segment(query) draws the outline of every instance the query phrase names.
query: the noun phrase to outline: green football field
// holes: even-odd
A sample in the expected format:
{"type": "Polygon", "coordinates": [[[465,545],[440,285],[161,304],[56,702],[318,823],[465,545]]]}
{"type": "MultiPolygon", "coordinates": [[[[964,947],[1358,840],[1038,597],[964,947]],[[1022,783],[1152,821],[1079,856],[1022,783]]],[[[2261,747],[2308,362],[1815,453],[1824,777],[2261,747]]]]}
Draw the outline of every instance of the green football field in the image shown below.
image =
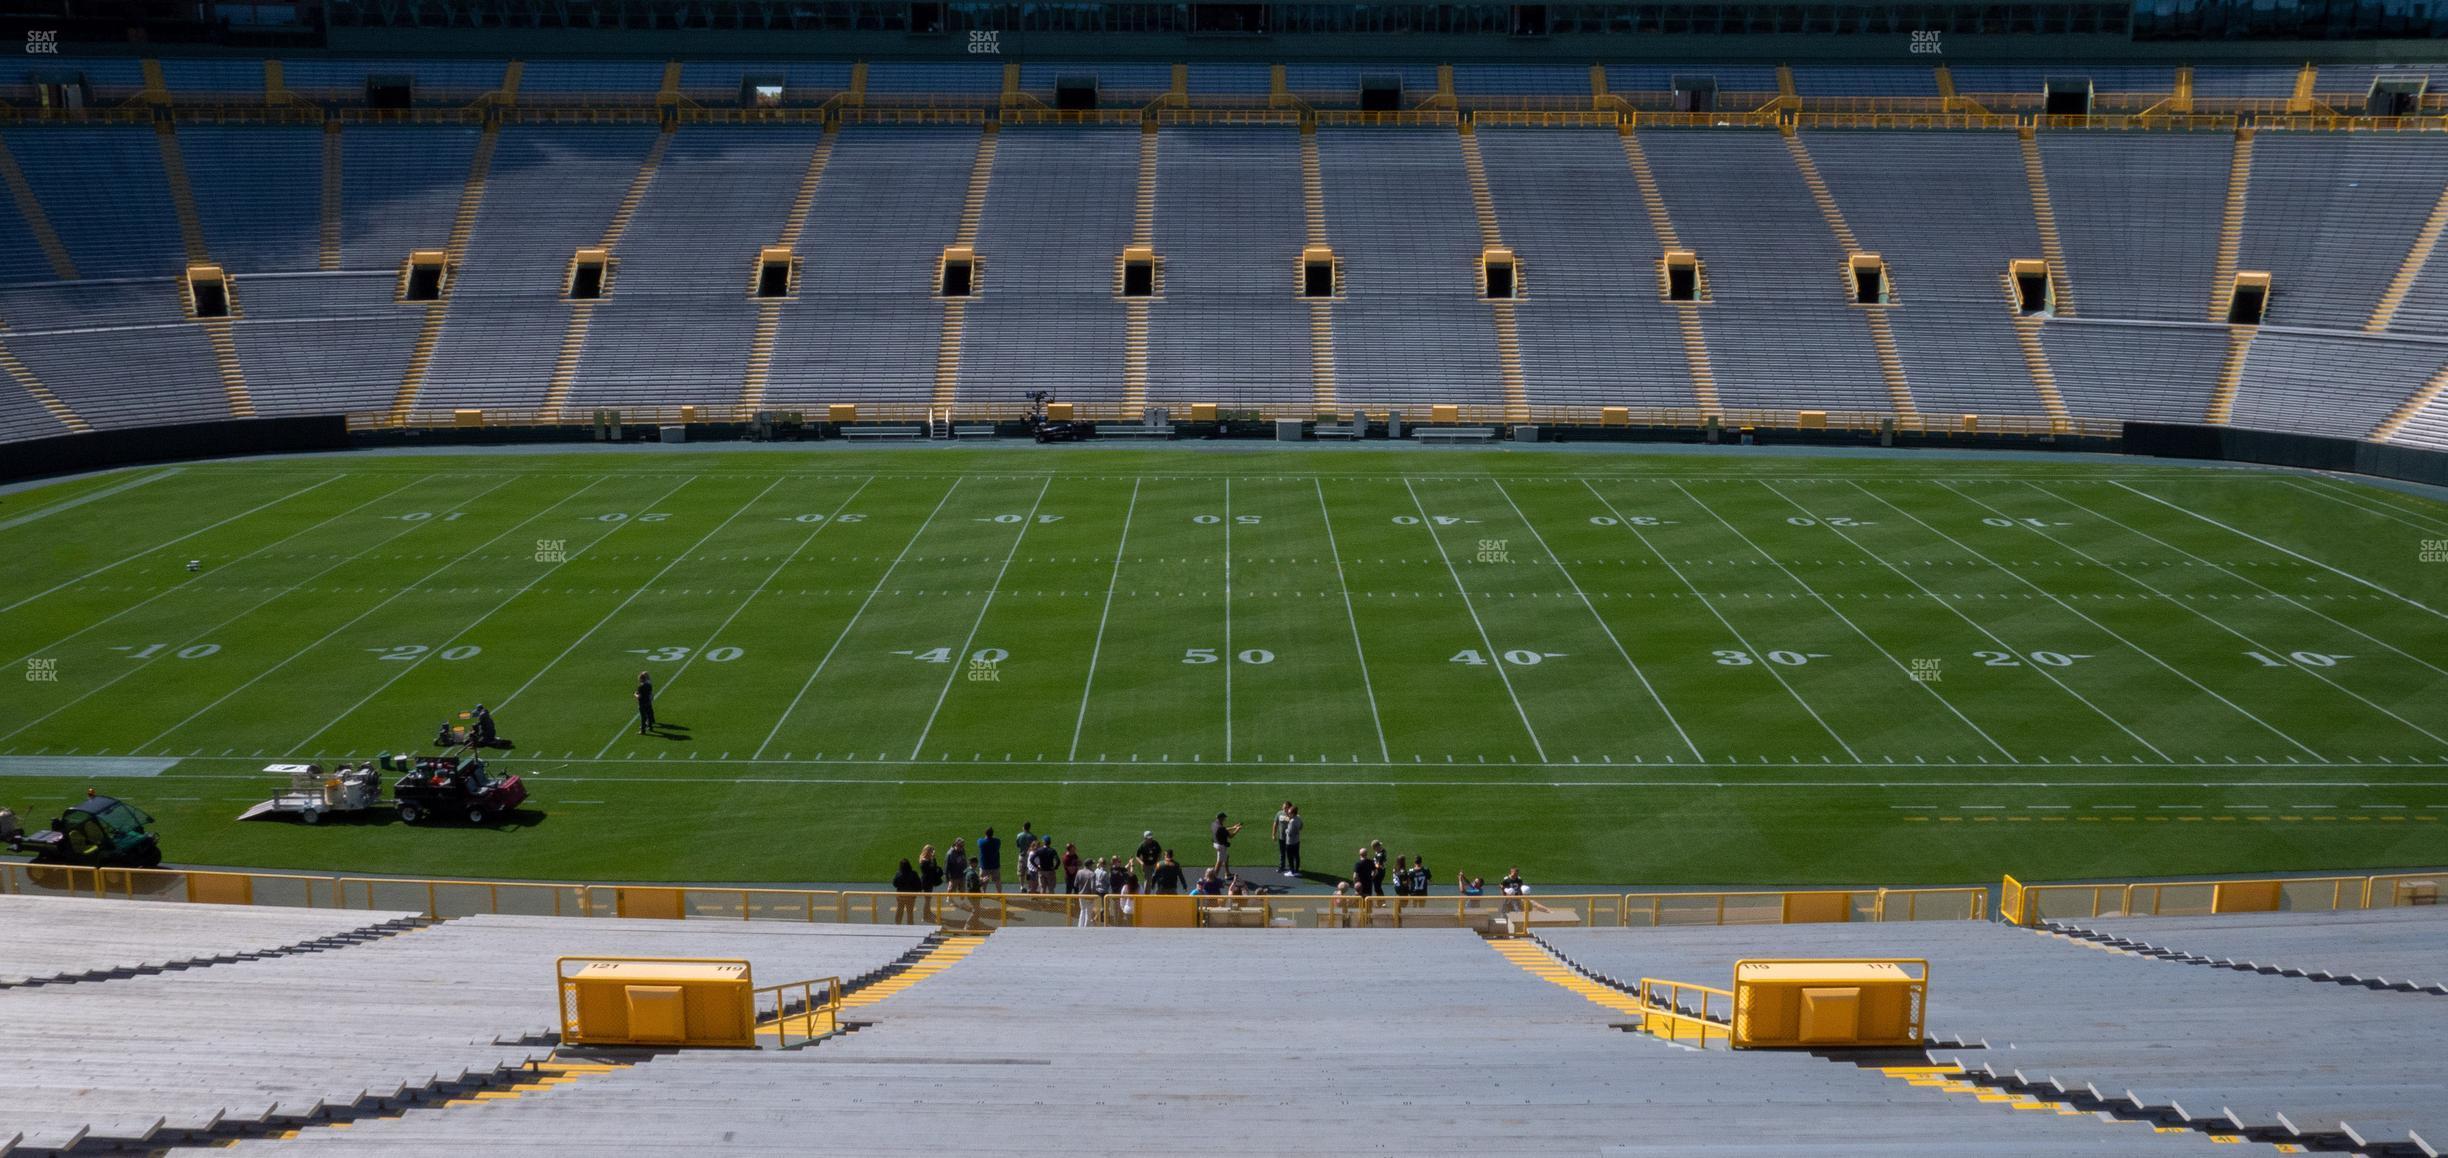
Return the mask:
{"type": "Polygon", "coordinates": [[[921,844],[1023,823],[1092,852],[1124,852],[1149,828],[1199,864],[1217,810],[1251,822],[1240,861],[1272,862],[1265,821],[1287,797],[1308,816],[1307,866],[1335,872],[1370,838],[1453,871],[1565,884],[1907,883],[2438,865],[2448,850],[2448,503],[2321,476],[2108,459],[1174,447],[1153,450],[764,448],[717,452],[330,456],[134,470],[0,496],[0,800],[38,825],[91,785],[155,812],[172,863],[579,880],[881,881],[921,844]],[[483,700],[518,747],[495,763],[530,783],[528,809],[487,828],[234,820],[281,784],[263,765],[425,749],[444,714],[483,700]],[[653,672],[665,732],[639,735],[630,688],[653,672]]]}

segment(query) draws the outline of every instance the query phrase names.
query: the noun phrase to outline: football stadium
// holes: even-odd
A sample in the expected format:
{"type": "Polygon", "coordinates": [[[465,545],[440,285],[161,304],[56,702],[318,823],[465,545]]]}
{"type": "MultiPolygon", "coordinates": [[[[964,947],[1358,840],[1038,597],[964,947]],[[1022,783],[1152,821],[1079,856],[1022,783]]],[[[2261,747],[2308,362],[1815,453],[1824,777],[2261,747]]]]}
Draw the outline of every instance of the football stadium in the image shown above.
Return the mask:
{"type": "Polygon", "coordinates": [[[1388,3],[551,0],[11,1],[0,98],[0,1016],[0,1155],[1107,1155],[2031,1156],[2225,1153],[2448,1155],[2448,12],[2417,0],[1777,0],[1388,3]]]}

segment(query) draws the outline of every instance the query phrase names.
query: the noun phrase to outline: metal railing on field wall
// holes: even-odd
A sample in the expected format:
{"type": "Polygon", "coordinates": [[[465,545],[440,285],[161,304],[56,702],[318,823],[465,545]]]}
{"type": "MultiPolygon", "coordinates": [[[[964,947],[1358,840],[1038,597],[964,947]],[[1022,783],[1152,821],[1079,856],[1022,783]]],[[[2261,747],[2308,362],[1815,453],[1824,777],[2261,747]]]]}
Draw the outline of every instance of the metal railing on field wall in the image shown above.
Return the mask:
{"type": "Polygon", "coordinates": [[[2366,876],[2324,876],[2277,878],[2247,878],[2166,882],[2106,882],[2028,885],[2008,875],[2002,883],[1999,908],[2001,920],[2025,927],[2052,920],[2083,920],[2124,917],[2183,916],[2286,911],[2317,912],[2439,904],[2448,873],[2403,873],[2366,876]]]}
{"type": "Polygon", "coordinates": [[[0,862],[0,893],[416,913],[438,919],[487,914],[885,925],[910,924],[965,930],[1062,925],[1311,928],[1465,928],[1515,934],[1551,928],[1863,921],[1978,920],[1986,917],[1986,891],[1977,887],[1506,896],[1353,897],[1322,894],[1228,896],[922,893],[700,885],[618,884],[326,875],[194,869],[107,869],[0,862]]]}

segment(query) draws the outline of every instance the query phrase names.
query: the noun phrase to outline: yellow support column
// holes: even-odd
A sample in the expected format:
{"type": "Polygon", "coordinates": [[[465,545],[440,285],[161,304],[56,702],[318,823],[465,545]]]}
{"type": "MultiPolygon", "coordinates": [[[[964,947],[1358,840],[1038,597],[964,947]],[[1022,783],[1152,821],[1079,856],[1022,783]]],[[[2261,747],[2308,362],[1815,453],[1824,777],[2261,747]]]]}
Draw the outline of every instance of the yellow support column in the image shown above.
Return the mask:
{"type": "Polygon", "coordinates": [[[1593,110],[1602,111],[1612,106],[1611,95],[1605,66],[1601,64],[1592,64],[1589,69],[1589,75],[1593,110]]]}
{"type": "Polygon", "coordinates": [[[2307,61],[2300,69],[2286,110],[2293,114],[2314,112],[2316,107],[2317,66],[2307,61]]]}
{"type": "Polygon", "coordinates": [[[266,59],[263,66],[265,101],[267,105],[279,104],[288,100],[290,96],[285,87],[282,61],[274,59],[266,59]]]}

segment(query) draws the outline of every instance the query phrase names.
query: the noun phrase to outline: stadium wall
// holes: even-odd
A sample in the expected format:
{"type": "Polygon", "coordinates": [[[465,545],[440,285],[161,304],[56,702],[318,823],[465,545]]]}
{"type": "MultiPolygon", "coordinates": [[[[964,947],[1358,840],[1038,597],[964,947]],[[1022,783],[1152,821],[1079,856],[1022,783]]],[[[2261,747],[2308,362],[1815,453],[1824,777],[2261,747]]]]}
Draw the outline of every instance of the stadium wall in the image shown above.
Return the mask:
{"type": "Polygon", "coordinates": [[[2226,427],[2134,422],[2125,424],[2122,450],[2131,455],[2251,463],[2361,474],[2448,487],[2448,452],[2338,438],[2226,427]]]}
{"type": "Polygon", "coordinates": [[[98,431],[11,443],[0,459],[0,482],[132,465],[248,455],[338,450],[351,446],[344,417],[337,415],[235,420],[98,431]]]}

